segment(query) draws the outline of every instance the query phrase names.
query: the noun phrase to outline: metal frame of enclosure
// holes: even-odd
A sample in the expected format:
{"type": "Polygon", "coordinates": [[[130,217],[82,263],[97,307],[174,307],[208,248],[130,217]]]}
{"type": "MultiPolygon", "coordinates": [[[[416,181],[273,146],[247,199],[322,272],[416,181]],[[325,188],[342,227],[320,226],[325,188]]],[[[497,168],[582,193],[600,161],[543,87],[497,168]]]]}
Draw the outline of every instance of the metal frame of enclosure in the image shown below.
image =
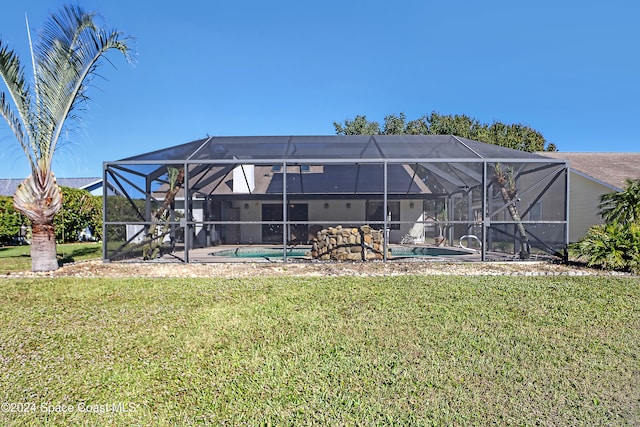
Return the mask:
{"type": "Polygon", "coordinates": [[[128,260],[151,260],[202,261],[193,257],[194,251],[248,245],[268,245],[282,248],[282,257],[286,262],[291,246],[311,244],[318,230],[329,227],[356,227],[366,224],[385,233],[384,260],[388,259],[388,245],[463,247],[477,252],[479,260],[522,258],[545,253],[565,258],[568,239],[569,168],[566,161],[483,143],[450,135],[410,136],[375,135],[371,136],[299,136],[211,137],[117,161],[105,162],[103,166],[104,194],[103,252],[105,261],[128,260]]]}

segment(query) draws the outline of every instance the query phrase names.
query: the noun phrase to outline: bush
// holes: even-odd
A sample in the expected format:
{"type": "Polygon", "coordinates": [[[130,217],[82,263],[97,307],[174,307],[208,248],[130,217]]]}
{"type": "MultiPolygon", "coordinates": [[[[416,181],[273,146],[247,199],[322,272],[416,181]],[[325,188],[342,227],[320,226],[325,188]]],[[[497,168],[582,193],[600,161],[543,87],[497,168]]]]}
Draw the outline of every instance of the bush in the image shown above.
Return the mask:
{"type": "Polygon", "coordinates": [[[590,228],[584,237],[570,248],[574,256],[580,259],[585,259],[589,266],[597,266],[605,269],[624,270],[629,271],[635,274],[640,274],[640,179],[636,180],[627,179],[625,190],[602,195],[600,201],[600,213],[606,223],[605,225],[597,225],[590,228]]]}
{"type": "MultiPolygon", "coordinates": [[[[107,202],[108,221],[117,222],[131,222],[144,221],[139,213],[144,213],[146,208],[146,201],[143,199],[135,199],[131,200],[125,197],[113,195],[107,197],[107,202]]],[[[126,226],[122,225],[113,225],[107,227],[107,241],[112,242],[120,241],[122,242],[126,241],[126,226]]]]}
{"type": "Polygon", "coordinates": [[[12,243],[19,234],[21,225],[29,223],[28,219],[15,210],[13,206],[13,198],[8,196],[0,196],[0,243],[5,244],[12,243]]]}
{"type": "Polygon", "coordinates": [[[91,231],[94,238],[100,239],[102,234],[102,198],[93,195],[85,190],[66,187],[61,187],[63,198],[63,208],[58,212],[54,218],[54,223],[56,234],[56,240],[59,242],[68,242],[77,241],[80,233],[88,227],[91,231]]]}
{"type": "MultiPolygon", "coordinates": [[[[77,241],[81,232],[89,227],[94,238],[102,239],[102,197],[94,196],[86,190],[65,187],[61,187],[63,198],[63,207],[54,218],[54,223],[56,235],[56,241],[60,243],[77,241]]],[[[9,196],[0,196],[0,243],[6,244],[14,242],[20,231],[21,225],[30,225],[29,220],[13,208],[13,198],[9,196]]]]}
{"type": "Polygon", "coordinates": [[[616,222],[592,226],[584,237],[570,248],[575,256],[580,260],[585,260],[588,266],[612,270],[620,270],[629,271],[635,274],[640,273],[640,223],[631,223],[626,225],[616,222]]]}

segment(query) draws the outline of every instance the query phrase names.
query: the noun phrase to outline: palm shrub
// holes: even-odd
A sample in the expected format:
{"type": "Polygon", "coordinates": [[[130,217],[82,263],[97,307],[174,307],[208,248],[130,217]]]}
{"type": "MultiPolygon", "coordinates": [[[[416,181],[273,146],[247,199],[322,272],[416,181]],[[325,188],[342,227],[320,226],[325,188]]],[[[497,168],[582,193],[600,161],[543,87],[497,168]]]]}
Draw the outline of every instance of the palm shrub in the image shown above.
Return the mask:
{"type": "Polygon", "coordinates": [[[590,266],[613,270],[622,270],[629,271],[635,274],[640,274],[640,180],[627,180],[625,190],[603,195],[600,200],[600,213],[606,224],[592,226],[583,238],[570,247],[574,256],[580,260],[584,260],[590,266]]]}
{"type": "Polygon", "coordinates": [[[640,226],[637,222],[625,226],[618,222],[591,226],[585,236],[572,246],[573,253],[580,259],[584,259],[589,267],[598,267],[610,270],[627,270],[640,274],[640,226]]]}
{"type": "Polygon", "coordinates": [[[609,193],[601,196],[599,205],[600,213],[605,221],[609,223],[616,221],[626,224],[636,222],[640,222],[640,179],[635,180],[627,179],[625,182],[625,191],[609,193]]]}

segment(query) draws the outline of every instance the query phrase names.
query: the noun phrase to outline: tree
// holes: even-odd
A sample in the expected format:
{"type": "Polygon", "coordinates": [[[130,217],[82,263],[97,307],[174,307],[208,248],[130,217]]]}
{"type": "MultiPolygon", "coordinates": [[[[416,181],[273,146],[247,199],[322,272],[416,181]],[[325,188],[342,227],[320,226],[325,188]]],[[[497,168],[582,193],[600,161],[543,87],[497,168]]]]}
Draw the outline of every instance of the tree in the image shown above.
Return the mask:
{"type": "Polygon", "coordinates": [[[399,116],[393,115],[389,115],[385,116],[385,120],[383,134],[388,135],[396,135],[407,134],[407,126],[405,114],[401,112],[399,116]]]}
{"type": "MultiPolygon", "coordinates": [[[[397,116],[393,114],[386,115],[383,134],[392,135],[414,134],[437,135],[452,135],[519,150],[531,152],[545,150],[546,141],[541,133],[527,126],[516,124],[507,125],[499,122],[484,125],[475,119],[465,115],[442,115],[433,111],[430,116],[423,116],[418,119],[407,122],[404,112],[397,116]]],[[[515,202],[518,198],[513,169],[509,168],[505,171],[500,163],[494,164],[493,181],[500,187],[500,193],[510,215],[515,222],[520,236],[521,248],[520,257],[525,259],[530,257],[530,248],[528,235],[518,209],[515,202]]],[[[368,122],[365,116],[357,116],[353,121],[345,120],[344,125],[334,122],[334,126],[338,134],[350,135],[357,134],[364,129],[370,130],[379,129],[377,122],[368,122]]],[[[546,149],[550,151],[555,151],[555,145],[549,144],[546,149]]]]}
{"type": "Polygon", "coordinates": [[[52,14],[40,33],[40,38],[34,47],[28,30],[31,60],[33,67],[33,81],[28,83],[20,59],[4,40],[0,39],[0,75],[8,91],[0,93],[0,109],[2,114],[26,155],[31,169],[31,174],[20,185],[14,196],[14,206],[31,220],[32,230],[31,258],[33,271],[50,271],[58,268],[56,255],[55,234],[53,219],[62,206],[62,196],[51,167],[53,157],[59,138],[66,126],[66,120],[75,121],[79,119],[78,112],[88,99],[87,89],[106,53],[112,49],[121,52],[127,60],[131,60],[128,40],[119,31],[97,26],[95,13],[88,13],[78,6],[65,6],[56,13],[52,14]]]}
{"type": "Polygon", "coordinates": [[[92,236],[97,237],[101,236],[102,228],[102,198],[93,195],[86,190],[66,187],[61,187],[63,201],[63,205],[54,218],[54,225],[56,233],[56,240],[60,242],[77,241],[80,234],[88,227],[92,230],[92,236]]]}
{"type": "Polygon", "coordinates": [[[144,242],[143,253],[143,259],[148,260],[153,259],[160,255],[161,248],[163,239],[170,233],[170,227],[167,222],[170,218],[170,213],[176,197],[184,183],[184,168],[177,168],[169,167],[167,171],[169,182],[169,190],[165,198],[163,203],[156,211],[152,213],[152,223],[149,228],[144,242]]]}
{"type": "Polygon", "coordinates": [[[514,176],[514,172],[512,168],[508,168],[505,172],[500,163],[495,163],[493,173],[493,181],[499,186],[501,196],[512,219],[516,222],[516,226],[520,235],[521,248],[520,257],[527,260],[530,256],[529,238],[518,208],[515,203],[517,199],[517,190],[514,176]]]}
{"type": "Polygon", "coordinates": [[[396,135],[452,135],[528,152],[543,151],[557,151],[554,143],[548,143],[540,132],[528,126],[520,124],[506,124],[495,121],[491,124],[483,123],[474,118],[464,115],[442,115],[433,111],[429,116],[424,116],[408,122],[404,113],[397,115],[393,114],[385,116],[383,130],[381,131],[378,122],[367,120],[366,116],[357,116],[352,120],[347,119],[342,123],[334,122],[336,133],[340,135],[358,135],[362,134],[373,135],[377,134],[396,135]]]}
{"type": "Polygon", "coordinates": [[[431,115],[425,118],[429,128],[429,134],[434,135],[455,135],[460,137],[478,140],[485,142],[494,143],[488,141],[485,135],[482,134],[481,130],[484,126],[477,120],[465,115],[441,115],[433,111],[431,115]]]}
{"type": "Polygon", "coordinates": [[[378,122],[371,122],[367,120],[366,116],[356,116],[353,120],[345,119],[344,126],[334,121],[334,126],[338,135],[375,135],[380,134],[380,127],[378,122]]]}

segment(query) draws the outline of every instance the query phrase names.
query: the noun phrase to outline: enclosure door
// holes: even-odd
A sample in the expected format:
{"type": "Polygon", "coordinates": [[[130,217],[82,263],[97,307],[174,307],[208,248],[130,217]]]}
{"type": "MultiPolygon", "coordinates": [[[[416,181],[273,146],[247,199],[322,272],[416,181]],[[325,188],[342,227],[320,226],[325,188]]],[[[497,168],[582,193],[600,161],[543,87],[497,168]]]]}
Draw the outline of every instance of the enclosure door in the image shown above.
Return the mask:
{"type": "MultiPolygon", "coordinates": [[[[281,243],[283,238],[282,229],[283,213],[282,204],[262,204],[262,222],[271,222],[262,226],[262,241],[265,243],[281,243]]],[[[308,221],[308,204],[289,204],[288,213],[288,221],[308,221]]],[[[308,225],[304,224],[295,224],[290,226],[289,232],[288,241],[300,242],[308,240],[308,225]]]]}

